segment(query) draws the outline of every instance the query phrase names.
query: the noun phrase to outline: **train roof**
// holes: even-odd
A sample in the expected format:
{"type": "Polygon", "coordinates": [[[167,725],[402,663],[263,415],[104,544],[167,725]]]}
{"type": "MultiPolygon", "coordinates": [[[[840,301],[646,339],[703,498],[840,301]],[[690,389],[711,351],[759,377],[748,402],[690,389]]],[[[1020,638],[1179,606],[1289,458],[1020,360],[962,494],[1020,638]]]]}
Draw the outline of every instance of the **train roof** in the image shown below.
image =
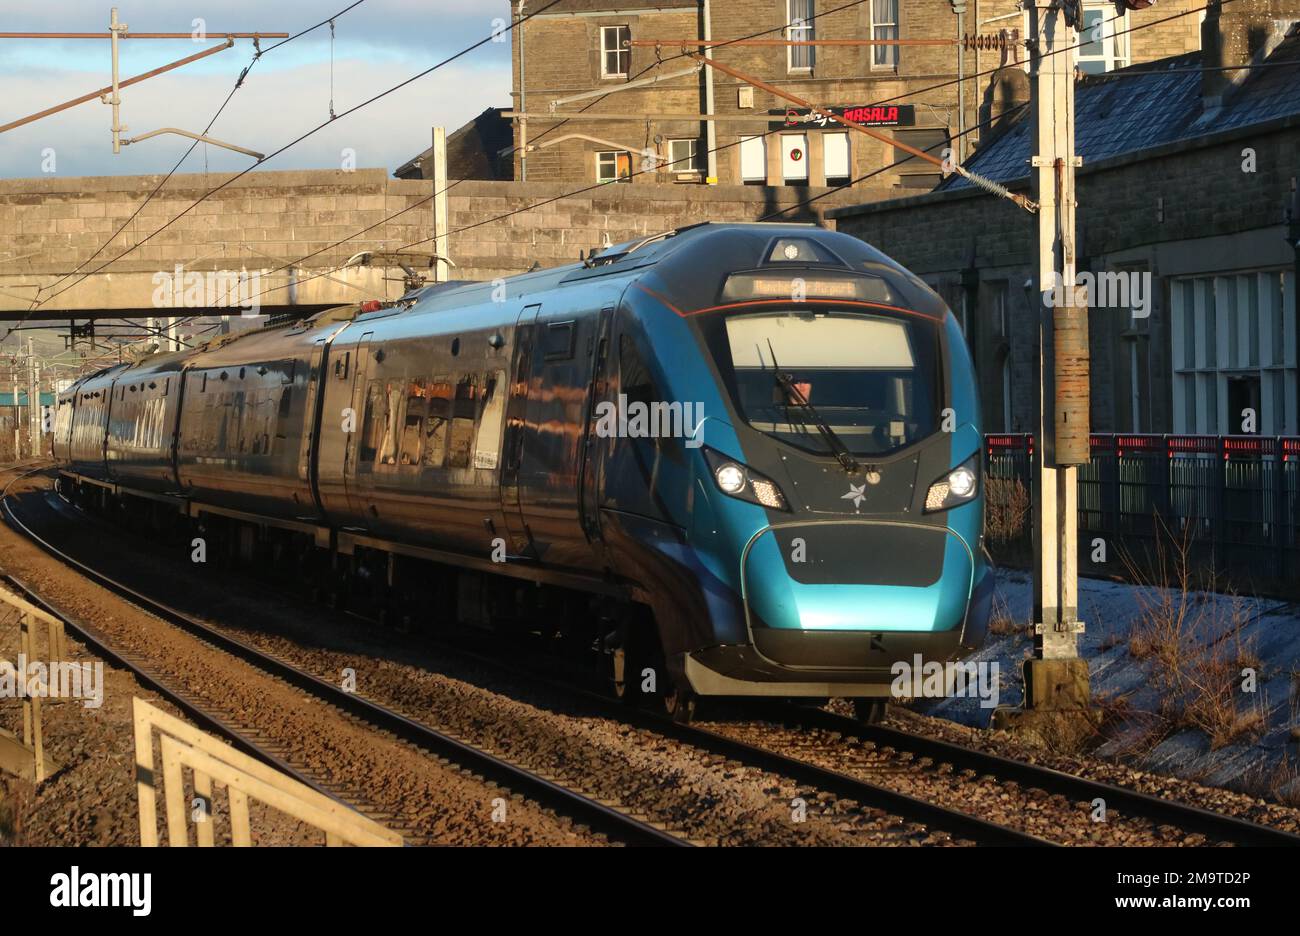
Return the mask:
{"type": "Polygon", "coordinates": [[[644,277],[654,293],[679,310],[696,310],[716,305],[728,277],[734,272],[780,266],[792,272],[811,269],[850,271],[886,279],[894,295],[905,297],[910,308],[941,317],[947,310],[941,298],[914,274],[862,240],[809,223],[733,222],[704,222],[611,245],[581,261],[489,282],[455,281],[430,285],[404,296],[396,304],[361,313],[356,305],[334,307],[299,320],[272,323],[265,327],[222,336],[185,351],[153,354],[129,363],[117,364],[80,379],[68,392],[109,380],[183,369],[190,359],[272,331],[303,331],[338,322],[411,317],[483,306],[503,284],[511,303],[589,281],[631,282],[644,277]],[[795,261],[784,249],[795,244],[795,261]]]}
{"type": "MultiPolygon", "coordinates": [[[[879,276],[890,280],[896,294],[906,296],[916,310],[941,315],[947,306],[924,282],[876,248],[859,239],[809,223],[735,222],[704,222],[609,246],[580,262],[514,276],[491,283],[442,284],[405,298],[414,300],[405,314],[424,314],[476,304],[502,285],[512,301],[590,280],[625,277],[630,280],[653,274],[657,291],[679,308],[700,308],[715,304],[723,282],[730,273],[775,264],[795,265],[774,254],[774,244],[805,243],[811,248],[799,255],[799,266],[845,269],[879,276]]],[[[358,315],[357,322],[394,315],[391,308],[358,315]]]]}

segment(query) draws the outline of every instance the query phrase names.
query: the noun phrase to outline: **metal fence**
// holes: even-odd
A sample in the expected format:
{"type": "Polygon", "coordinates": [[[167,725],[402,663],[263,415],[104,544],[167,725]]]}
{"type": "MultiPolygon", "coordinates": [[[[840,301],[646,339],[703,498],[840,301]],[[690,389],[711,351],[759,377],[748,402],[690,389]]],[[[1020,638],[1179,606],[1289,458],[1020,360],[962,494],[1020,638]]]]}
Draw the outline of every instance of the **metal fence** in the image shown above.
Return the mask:
{"type": "MultiPolygon", "coordinates": [[[[1296,541],[1300,504],[1300,437],[1092,434],[1090,463],[1079,468],[1078,502],[1081,563],[1091,554],[1087,547],[1096,536],[1107,541],[1110,572],[1120,571],[1113,560],[1117,547],[1136,557],[1151,556],[1159,538],[1187,543],[1191,559],[1201,567],[1257,582],[1272,580],[1279,583],[1300,580],[1300,544],[1296,541]]],[[[998,434],[985,437],[985,465],[990,513],[989,546],[1000,561],[1016,565],[1031,553],[1031,521],[1027,510],[1034,454],[1033,437],[1025,434],[998,434]]]]}

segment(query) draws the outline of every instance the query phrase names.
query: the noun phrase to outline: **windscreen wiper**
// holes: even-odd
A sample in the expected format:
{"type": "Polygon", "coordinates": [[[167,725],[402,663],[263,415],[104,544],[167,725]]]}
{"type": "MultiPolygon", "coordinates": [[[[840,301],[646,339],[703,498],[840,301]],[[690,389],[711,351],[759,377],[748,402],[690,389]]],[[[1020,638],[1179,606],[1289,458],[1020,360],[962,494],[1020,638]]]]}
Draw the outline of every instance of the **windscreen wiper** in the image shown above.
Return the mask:
{"type": "Polygon", "coordinates": [[[852,455],[840,437],[822,417],[799,389],[791,375],[781,371],[769,339],[769,348],[776,371],[775,378],[777,385],[781,387],[787,398],[787,407],[791,401],[804,411],[812,423],[819,431],[839,463],[847,473],[853,474],[861,470],[861,465],[852,455]]]}

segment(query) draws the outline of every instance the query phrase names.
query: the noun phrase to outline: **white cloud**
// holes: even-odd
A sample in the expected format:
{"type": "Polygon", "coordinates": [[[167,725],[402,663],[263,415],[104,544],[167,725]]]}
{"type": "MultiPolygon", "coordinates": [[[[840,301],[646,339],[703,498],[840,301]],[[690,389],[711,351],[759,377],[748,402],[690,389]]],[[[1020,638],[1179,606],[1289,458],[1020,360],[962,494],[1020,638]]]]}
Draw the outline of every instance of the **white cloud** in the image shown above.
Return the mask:
{"type": "MultiPolygon", "coordinates": [[[[356,150],[358,167],[393,169],[428,146],[432,124],[454,130],[488,106],[509,104],[510,76],[509,44],[492,43],[324,128],[264,164],[269,169],[336,167],[344,146],[356,150]]],[[[369,0],[338,21],[333,72],[334,110],[339,114],[491,33],[493,16],[509,17],[509,5],[499,0],[473,4],[448,0],[369,0]]],[[[210,136],[268,154],[327,120],[330,94],[329,29],[322,29],[259,61],[212,129],[210,136]]],[[[191,141],[175,135],[161,136],[111,152],[111,110],[96,100],[0,135],[0,177],[41,176],[42,151],[54,149],[58,176],[156,173],[169,171],[191,141]]],[[[123,90],[122,115],[127,137],[168,126],[201,133],[251,57],[247,40],[235,48],[123,90]]],[[[104,86],[109,81],[105,42],[86,39],[86,47],[57,46],[60,53],[33,63],[37,43],[20,51],[0,43],[0,76],[6,91],[0,104],[0,124],[104,86]],[[103,54],[103,71],[93,60],[103,54]]],[[[136,30],[185,31],[194,16],[204,16],[209,29],[296,31],[347,5],[346,1],[284,0],[273,7],[247,0],[231,0],[208,10],[157,0],[120,5],[120,17],[136,30]]],[[[57,14],[34,3],[17,18],[6,17],[6,29],[39,31],[104,29],[105,9],[86,0],[60,2],[57,14]]],[[[227,172],[248,167],[249,157],[200,144],[179,171],[203,172],[205,151],[209,170],[227,172]]],[[[183,44],[159,42],[146,56],[138,52],[124,75],[190,54],[183,44]]]]}

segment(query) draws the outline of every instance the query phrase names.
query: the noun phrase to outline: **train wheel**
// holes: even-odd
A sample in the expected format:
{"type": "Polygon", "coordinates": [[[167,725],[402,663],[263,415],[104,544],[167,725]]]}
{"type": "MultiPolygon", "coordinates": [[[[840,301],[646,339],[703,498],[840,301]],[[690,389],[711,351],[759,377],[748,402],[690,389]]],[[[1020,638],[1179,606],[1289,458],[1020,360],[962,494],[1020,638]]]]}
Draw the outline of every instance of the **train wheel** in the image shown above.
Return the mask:
{"type": "Polygon", "coordinates": [[[634,676],[629,667],[630,657],[625,647],[617,647],[605,654],[609,683],[614,696],[625,703],[632,703],[634,699],[630,681],[634,676]]]}
{"type": "Polygon", "coordinates": [[[665,712],[673,722],[680,724],[688,724],[695,718],[697,704],[697,696],[688,688],[674,684],[669,687],[662,697],[665,712]]]}
{"type": "Polygon", "coordinates": [[[601,627],[610,630],[603,639],[597,643],[597,651],[600,661],[601,677],[614,697],[631,707],[641,702],[639,679],[639,656],[629,628],[626,624],[611,626],[609,622],[601,621],[601,627]]]}
{"type": "Polygon", "coordinates": [[[872,725],[882,723],[887,715],[888,707],[887,700],[880,698],[859,698],[853,700],[856,721],[865,725],[872,725]]]}

